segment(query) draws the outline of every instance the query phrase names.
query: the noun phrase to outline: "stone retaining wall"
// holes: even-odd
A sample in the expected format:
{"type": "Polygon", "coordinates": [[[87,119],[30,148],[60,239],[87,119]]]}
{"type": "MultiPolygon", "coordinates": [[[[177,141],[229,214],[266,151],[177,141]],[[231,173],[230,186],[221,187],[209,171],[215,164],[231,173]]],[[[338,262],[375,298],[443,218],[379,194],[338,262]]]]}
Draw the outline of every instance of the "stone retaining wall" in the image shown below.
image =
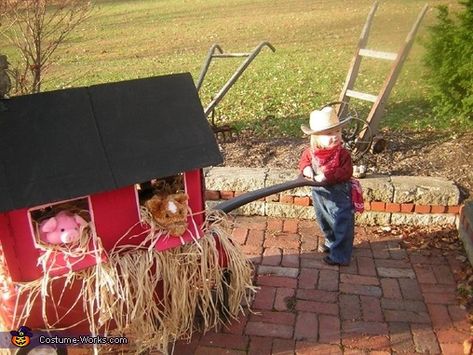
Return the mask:
{"type": "MultiPolygon", "coordinates": [[[[439,224],[458,224],[460,209],[460,191],[454,183],[445,179],[428,177],[394,176],[373,175],[360,180],[365,201],[365,212],[356,216],[357,223],[382,225],[393,224],[414,224],[418,225],[439,224]]],[[[215,167],[205,170],[206,196],[207,207],[211,207],[219,202],[247,192],[284,182],[294,179],[298,174],[297,170],[287,169],[215,167]]],[[[303,187],[287,191],[258,200],[241,207],[231,213],[242,215],[259,215],[286,218],[315,219],[311,198],[310,187],[303,187]]]]}
{"type": "Polygon", "coordinates": [[[468,201],[461,210],[460,215],[460,219],[458,228],[459,230],[459,235],[462,240],[468,257],[471,264],[473,265],[473,201],[468,201]]]}

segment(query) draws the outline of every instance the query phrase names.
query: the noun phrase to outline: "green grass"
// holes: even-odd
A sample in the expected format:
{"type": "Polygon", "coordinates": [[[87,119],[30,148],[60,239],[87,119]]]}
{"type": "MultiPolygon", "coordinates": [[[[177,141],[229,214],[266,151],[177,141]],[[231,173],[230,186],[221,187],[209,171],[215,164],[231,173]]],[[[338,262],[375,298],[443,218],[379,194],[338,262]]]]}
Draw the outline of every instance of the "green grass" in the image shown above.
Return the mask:
{"type": "MultiPolygon", "coordinates": [[[[43,88],[49,90],[181,72],[190,72],[196,81],[210,45],[217,43],[227,52],[249,52],[262,41],[269,41],[276,49],[275,54],[265,48],[256,58],[218,106],[218,122],[230,123],[240,129],[249,128],[260,134],[301,136],[299,125],[308,118],[310,111],[338,98],[363,25],[372,4],[371,0],[345,1],[341,0],[136,0],[99,0],[90,19],[81,25],[57,52],[55,63],[50,70],[43,88]]],[[[456,124],[461,129],[472,129],[471,124],[434,118],[428,101],[429,91],[425,81],[426,72],[422,62],[423,46],[419,43],[427,34],[426,28],[436,20],[432,9],[425,17],[413,48],[390,97],[382,126],[394,128],[430,128],[447,129],[456,124]]],[[[397,51],[426,0],[381,0],[371,32],[369,47],[380,50],[397,51]]],[[[204,108],[241,63],[241,59],[226,59],[212,63],[200,94],[204,108]]],[[[389,71],[390,64],[378,61],[370,62],[365,60],[355,88],[376,95],[389,71]]],[[[15,49],[1,42],[0,46],[13,63],[16,58],[15,49]]],[[[457,0],[446,0],[442,2],[455,6],[457,0]]]]}

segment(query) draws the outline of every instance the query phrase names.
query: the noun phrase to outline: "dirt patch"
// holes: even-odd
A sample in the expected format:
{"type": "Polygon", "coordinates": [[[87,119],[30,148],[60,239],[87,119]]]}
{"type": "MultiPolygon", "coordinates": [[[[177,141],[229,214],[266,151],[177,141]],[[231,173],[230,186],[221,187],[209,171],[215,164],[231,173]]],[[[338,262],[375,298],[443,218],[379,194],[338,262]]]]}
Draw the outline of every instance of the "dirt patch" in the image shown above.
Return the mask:
{"type": "MultiPolygon", "coordinates": [[[[473,132],[462,134],[435,133],[430,131],[416,132],[383,131],[381,135],[386,141],[387,145],[384,151],[378,154],[366,153],[358,161],[367,165],[369,170],[374,173],[397,175],[442,177],[454,181],[460,189],[462,199],[473,197],[473,132]]],[[[249,132],[245,132],[236,139],[230,142],[219,142],[224,158],[224,166],[257,167],[296,168],[301,153],[308,143],[307,138],[273,138],[255,137],[249,132]]]]}

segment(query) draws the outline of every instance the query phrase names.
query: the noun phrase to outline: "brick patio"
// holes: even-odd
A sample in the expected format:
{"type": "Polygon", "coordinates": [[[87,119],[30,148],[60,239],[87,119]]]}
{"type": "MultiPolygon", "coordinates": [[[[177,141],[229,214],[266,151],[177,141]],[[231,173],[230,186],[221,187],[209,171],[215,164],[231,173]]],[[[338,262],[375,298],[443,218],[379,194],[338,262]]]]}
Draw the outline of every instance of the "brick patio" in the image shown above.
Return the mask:
{"type": "Polygon", "coordinates": [[[254,313],[244,316],[219,332],[210,332],[204,335],[196,334],[190,343],[179,342],[175,344],[174,354],[258,354],[357,354],[361,353],[378,354],[404,353],[463,354],[463,341],[469,337],[469,325],[466,311],[459,306],[455,294],[456,286],[453,270],[461,268],[461,263],[454,254],[445,256],[437,251],[407,251],[399,247],[399,240],[394,236],[384,239],[370,240],[368,228],[358,227],[353,260],[349,267],[337,267],[325,265],[322,260],[323,254],[316,251],[321,235],[313,221],[259,217],[237,217],[233,235],[235,242],[239,243],[256,267],[256,285],[260,287],[252,306],[254,313]]]}

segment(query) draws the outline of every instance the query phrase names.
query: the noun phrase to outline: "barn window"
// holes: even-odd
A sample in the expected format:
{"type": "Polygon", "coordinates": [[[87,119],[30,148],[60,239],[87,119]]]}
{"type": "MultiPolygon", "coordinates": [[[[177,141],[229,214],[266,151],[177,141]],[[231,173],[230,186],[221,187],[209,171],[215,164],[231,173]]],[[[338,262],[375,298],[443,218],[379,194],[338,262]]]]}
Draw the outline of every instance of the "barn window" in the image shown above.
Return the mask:
{"type": "Polygon", "coordinates": [[[53,204],[44,205],[29,210],[29,218],[35,242],[38,244],[67,244],[77,241],[80,237],[86,225],[91,221],[90,204],[89,198],[86,197],[53,204]],[[77,233],[74,231],[71,229],[77,229],[77,233]]]}
{"type": "Polygon", "coordinates": [[[144,205],[144,203],[155,195],[167,195],[185,192],[184,178],[184,174],[179,174],[166,177],[153,179],[140,184],[138,190],[140,205],[144,205]]]}

